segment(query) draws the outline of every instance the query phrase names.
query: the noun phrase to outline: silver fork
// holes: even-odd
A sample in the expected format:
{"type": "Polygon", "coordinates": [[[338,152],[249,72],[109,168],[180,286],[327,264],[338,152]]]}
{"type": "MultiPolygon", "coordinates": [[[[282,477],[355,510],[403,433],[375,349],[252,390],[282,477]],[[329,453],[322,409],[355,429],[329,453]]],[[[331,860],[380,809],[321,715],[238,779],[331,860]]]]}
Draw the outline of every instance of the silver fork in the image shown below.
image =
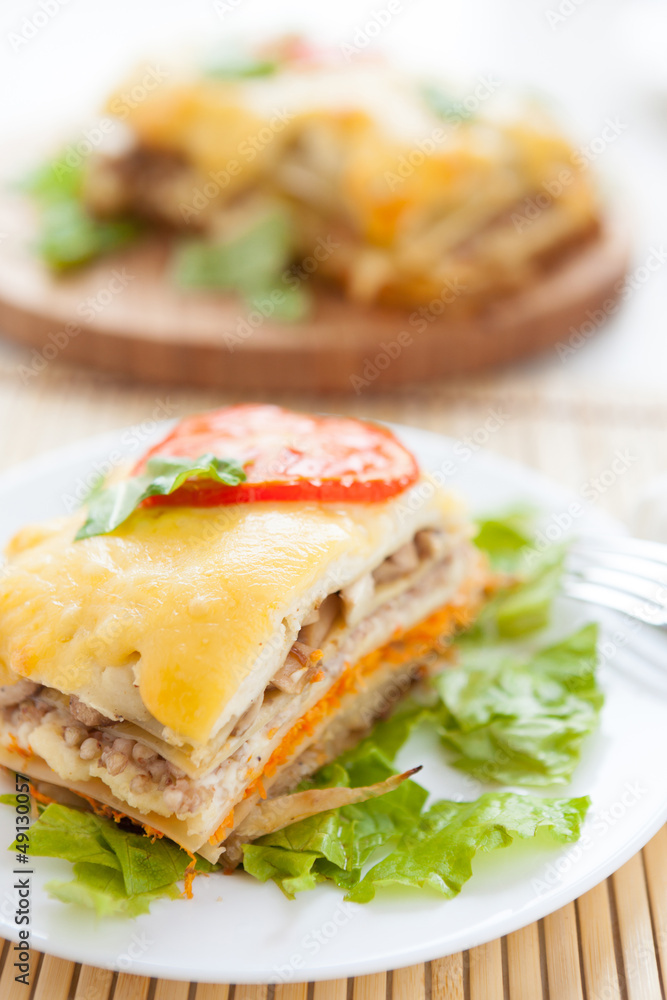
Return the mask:
{"type": "Polygon", "coordinates": [[[577,537],[569,549],[562,585],[563,592],[569,597],[619,611],[644,623],[656,626],[667,626],[667,545],[656,542],[622,537],[577,537]]]}

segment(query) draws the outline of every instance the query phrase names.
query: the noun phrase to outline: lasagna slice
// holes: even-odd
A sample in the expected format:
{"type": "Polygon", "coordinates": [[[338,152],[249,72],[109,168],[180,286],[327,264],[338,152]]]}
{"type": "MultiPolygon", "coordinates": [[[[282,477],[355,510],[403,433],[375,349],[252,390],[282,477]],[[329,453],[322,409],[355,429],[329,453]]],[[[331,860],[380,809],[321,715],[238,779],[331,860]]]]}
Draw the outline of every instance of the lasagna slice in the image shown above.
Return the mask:
{"type": "Polygon", "coordinates": [[[0,594],[0,762],[40,781],[65,787],[161,833],[211,860],[238,861],[238,843],[257,835],[269,803],[358,740],[425,674],[442,666],[440,654],[456,631],[470,625],[483,599],[488,578],[460,504],[417,470],[413,458],[388,430],[350,419],[300,416],[271,406],[237,406],[202,417],[188,418],[149,454],[148,464],[211,451],[242,464],[245,480],[235,487],[193,477],[171,493],[143,500],[120,525],[99,533],[81,531],[86,512],[23,529],[10,544],[0,594]]]}
{"type": "MultiPolygon", "coordinates": [[[[81,211],[91,220],[142,223],[137,232],[168,233],[189,240],[186,250],[177,250],[171,269],[180,284],[226,292],[256,287],[258,277],[244,271],[260,265],[250,247],[269,245],[276,261],[273,279],[277,288],[334,285],[352,302],[432,310],[430,316],[476,314],[493,303],[533,287],[565,259],[600,238],[601,204],[588,165],[535,100],[512,96],[490,80],[463,94],[441,84],[407,77],[376,58],[339,63],[323,52],[279,42],[255,65],[260,72],[203,74],[175,70],[139,102],[127,105],[127,94],[140,80],[129,81],[109,101],[105,110],[116,124],[114,139],[87,159],[82,170],[81,211]]],[[[67,267],[67,257],[54,262],[67,267]]]]}

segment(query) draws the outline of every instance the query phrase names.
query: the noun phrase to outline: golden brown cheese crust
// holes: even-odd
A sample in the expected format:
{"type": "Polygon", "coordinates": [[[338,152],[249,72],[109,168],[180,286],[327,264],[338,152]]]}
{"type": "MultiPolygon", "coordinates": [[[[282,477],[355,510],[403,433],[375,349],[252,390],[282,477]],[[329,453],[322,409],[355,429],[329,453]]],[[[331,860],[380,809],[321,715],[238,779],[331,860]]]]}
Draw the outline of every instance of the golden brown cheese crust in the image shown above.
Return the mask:
{"type": "Polygon", "coordinates": [[[173,77],[130,110],[116,95],[109,103],[109,111],[120,108],[137,144],[130,158],[92,157],[86,174],[85,199],[91,211],[102,216],[133,213],[181,228],[231,234],[278,203],[289,211],[295,255],[309,257],[325,238],[337,249],[318,258],[318,276],[342,285],[351,300],[415,306],[439,300],[452,312],[474,312],[485,302],[533,284],[557,257],[598,235],[602,210],[590,174],[547,115],[529,101],[510,109],[487,100],[475,115],[444,117],[424,99],[419,85],[380,65],[362,63],[342,70],[322,65],[287,67],[267,77],[240,79],[173,77]],[[192,201],[192,192],[213,189],[202,204],[192,201]]]}
{"type": "Polygon", "coordinates": [[[380,504],[320,505],[295,503],[246,505],[208,509],[178,508],[142,510],[112,534],[73,542],[78,520],[69,519],[22,533],[10,549],[11,563],[0,585],[0,681],[11,684],[20,675],[81,698],[107,715],[127,717],[139,722],[149,713],[169,730],[194,743],[205,743],[245,683],[267,683],[263,676],[281,661],[291,640],[285,620],[304,613],[317,601],[380,562],[403,535],[426,522],[445,524],[452,503],[437,494],[406,516],[406,496],[380,504]]]}

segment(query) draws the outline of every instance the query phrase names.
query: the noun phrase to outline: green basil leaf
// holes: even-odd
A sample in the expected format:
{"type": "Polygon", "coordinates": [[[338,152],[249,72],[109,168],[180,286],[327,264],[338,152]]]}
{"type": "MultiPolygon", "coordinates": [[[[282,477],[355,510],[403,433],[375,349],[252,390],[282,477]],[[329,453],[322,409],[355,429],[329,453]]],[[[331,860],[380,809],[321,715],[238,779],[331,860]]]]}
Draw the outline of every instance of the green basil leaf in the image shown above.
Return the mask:
{"type": "Polygon", "coordinates": [[[290,263],[292,251],[289,215],[282,206],[271,206],[261,217],[253,219],[247,228],[231,239],[217,242],[193,241],[184,244],[178,249],[175,259],[175,277],[178,284],[185,287],[237,291],[250,297],[260,290],[274,286],[281,273],[290,263]]]}
{"type": "Polygon", "coordinates": [[[262,216],[252,220],[250,224],[233,238],[222,241],[193,240],[182,244],[174,253],[173,276],[175,283],[185,288],[225,291],[239,294],[244,299],[249,311],[259,311],[263,317],[281,322],[297,322],[307,315],[312,305],[312,295],[308,289],[288,278],[286,272],[295,257],[289,215],[282,205],[270,205],[262,216]]]}
{"type": "Polygon", "coordinates": [[[113,531],[132,514],[143,500],[156,495],[168,495],[174,492],[187,481],[196,478],[219,482],[229,486],[235,486],[246,479],[242,466],[235,460],[220,459],[209,453],[195,459],[184,457],[154,457],[147,462],[145,473],[119,482],[93,494],[89,499],[87,520],[74,537],[79,540],[113,531]]]}

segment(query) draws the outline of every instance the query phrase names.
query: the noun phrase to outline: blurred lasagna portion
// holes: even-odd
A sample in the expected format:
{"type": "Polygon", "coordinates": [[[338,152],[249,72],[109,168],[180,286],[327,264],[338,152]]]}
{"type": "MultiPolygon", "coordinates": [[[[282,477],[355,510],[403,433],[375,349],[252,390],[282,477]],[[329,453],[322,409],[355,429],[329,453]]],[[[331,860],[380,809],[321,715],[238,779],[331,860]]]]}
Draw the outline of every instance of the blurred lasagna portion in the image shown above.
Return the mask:
{"type": "Polygon", "coordinates": [[[450,310],[468,312],[531,285],[564,256],[596,237],[600,227],[599,208],[585,165],[539,105],[510,99],[494,78],[479,78],[458,97],[441,86],[404,78],[385,65],[365,60],[335,63],[294,42],[280,44],[254,60],[231,62],[197,74],[165,73],[128,82],[109,100],[116,150],[86,157],[79,193],[90,219],[125,233],[157,228],[179,236],[174,271],[180,284],[238,292],[250,299],[278,287],[300,291],[326,281],[357,302],[417,307],[439,297],[450,310]]]}

